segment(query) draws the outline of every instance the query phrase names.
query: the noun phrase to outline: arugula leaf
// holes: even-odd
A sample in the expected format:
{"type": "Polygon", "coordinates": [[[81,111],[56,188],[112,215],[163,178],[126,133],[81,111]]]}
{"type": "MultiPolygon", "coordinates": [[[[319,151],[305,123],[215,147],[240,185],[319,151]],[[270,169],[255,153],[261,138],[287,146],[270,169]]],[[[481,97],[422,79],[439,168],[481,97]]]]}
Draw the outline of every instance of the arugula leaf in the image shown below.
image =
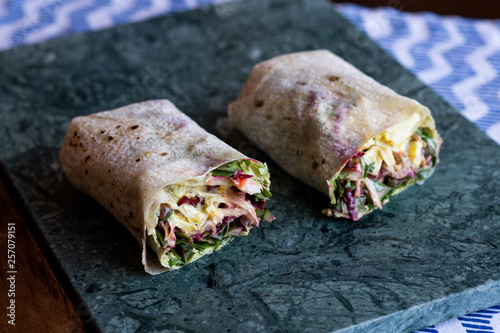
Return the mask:
{"type": "Polygon", "coordinates": [[[266,206],[265,206],[263,210],[257,209],[255,210],[257,217],[258,217],[267,222],[270,222],[274,220],[275,218],[275,217],[266,206]]]}
{"type": "Polygon", "coordinates": [[[234,236],[229,236],[231,237],[226,237],[220,240],[218,240],[215,246],[219,246],[220,247],[224,246],[229,243],[233,238],[234,240],[234,236]]]}
{"type": "Polygon", "coordinates": [[[434,149],[438,146],[433,138],[433,134],[431,130],[429,128],[425,127],[417,130],[417,133],[422,139],[426,144],[434,149]]]}
{"type": "Polygon", "coordinates": [[[164,218],[160,220],[163,221],[167,221],[171,216],[172,218],[172,216],[174,212],[173,210],[164,218]]]}
{"type": "Polygon", "coordinates": [[[180,260],[176,258],[171,258],[169,261],[169,265],[170,267],[179,266],[183,266],[186,264],[180,260]]]}
{"type": "Polygon", "coordinates": [[[428,178],[432,170],[432,168],[428,168],[430,169],[423,169],[418,172],[417,175],[418,180],[424,180],[428,178]]]}
{"type": "Polygon", "coordinates": [[[391,190],[387,192],[381,200],[382,203],[385,203],[386,200],[389,200],[389,197],[393,195],[391,194],[393,194],[395,190],[393,189],[391,189],[391,190]]]}
{"type": "Polygon", "coordinates": [[[337,178],[335,181],[336,193],[336,198],[337,196],[338,200],[341,200],[342,197],[344,192],[344,189],[341,182],[341,179],[337,178]]]}
{"type": "Polygon", "coordinates": [[[223,165],[212,171],[212,175],[215,176],[221,176],[228,177],[232,175],[238,171],[242,171],[242,169],[239,164],[238,161],[233,161],[223,165]]]}
{"type": "Polygon", "coordinates": [[[177,243],[182,242],[186,244],[188,244],[192,245],[193,243],[193,242],[192,238],[184,234],[179,231],[176,231],[176,235],[178,238],[178,239],[177,243]]]}
{"type": "Polygon", "coordinates": [[[176,247],[175,245],[175,250],[178,254],[180,256],[180,260],[185,263],[189,262],[189,258],[192,257],[193,253],[193,246],[184,242],[177,242],[176,247]]]}
{"type": "Polygon", "coordinates": [[[201,253],[202,253],[207,249],[214,246],[206,242],[200,241],[195,241],[193,245],[194,248],[201,253]]]}
{"type": "Polygon", "coordinates": [[[228,177],[234,174],[236,172],[223,171],[217,170],[213,170],[212,172],[212,176],[219,176],[228,177]]]}
{"type": "Polygon", "coordinates": [[[178,259],[180,259],[180,256],[177,252],[175,248],[173,248],[170,250],[170,254],[171,253],[178,259]]]}
{"type": "Polygon", "coordinates": [[[366,160],[362,157],[360,159],[361,167],[362,165],[363,178],[367,178],[368,174],[369,173],[373,172],[375,168],[375,162],[373,162],[370,164],[368,164],[366,160]]]}
{"type": "Polygon", "coordinates": [[[351,182],[350,180],[347,180],[345,185],[344,187],[348,189],[354,190],[356,189],[356,185],[355,182],[351,182]]]}
{"type": "Polygon", "coordinates": [[[156,233],[157,239],[161,246],[161,247],[165,248],[164,237],[165,237],[162,231],[158,228],[155,229],[156,233]]]}
{"type": "Polygon", "coordinates": [[[255,201],[258,201],[270,198],[272,196],[270,192],[267,188],[263,187],[261,191],[261,193],[254,194],[254,198],[255,198],[259,199],[255,201]]]}
{"type": "Polygon", "coordinates": [[[377,192],[381,192],[385,190],[390,189],[390,186],[387,185],[381,182],[374,180],[372,180],[372,181],[377,192]]]}

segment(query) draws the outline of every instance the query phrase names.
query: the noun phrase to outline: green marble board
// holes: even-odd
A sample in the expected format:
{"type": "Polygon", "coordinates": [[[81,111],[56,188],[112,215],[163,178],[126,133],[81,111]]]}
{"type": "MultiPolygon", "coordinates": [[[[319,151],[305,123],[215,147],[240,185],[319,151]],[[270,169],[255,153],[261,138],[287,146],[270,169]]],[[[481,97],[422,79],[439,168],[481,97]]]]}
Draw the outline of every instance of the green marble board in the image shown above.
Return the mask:
{"type": "Polygon", "coordinates": [[[81,301],[77,306],[84,320],[107,332],[394,332],[413,330],[496,304],[500,302],[500,168],[500,147],[458,113],[341,16],[324,0],[270,0],[237,2],[227,7],[207,7],[117,28],[63,38],[0,53],[0,156],[8,175],[81,301]],[[224,117],[228,103],[235,99],[254,63],[283,53],[316,49],[330,49],[385,85],[430,107],[444,140],[440,164],[430,180],[395,197],[387,206],[356,223],[327,218],[319,212],[327,203],[327,197],[291,178],[264,154],[236,132],[224,139],[245,153],[268,162],[271,171],[273,197],[269,205],[277,219],[234,241],[231,245],[177,271],[154,276],[146,275],[140,262],[140,248],[135,239],[96,202],[74,189],[67,181],[58,162],[58,151],[71,118],[149,99],[168,98],[207,129],[217,134],[215,123],[224,117]]]}

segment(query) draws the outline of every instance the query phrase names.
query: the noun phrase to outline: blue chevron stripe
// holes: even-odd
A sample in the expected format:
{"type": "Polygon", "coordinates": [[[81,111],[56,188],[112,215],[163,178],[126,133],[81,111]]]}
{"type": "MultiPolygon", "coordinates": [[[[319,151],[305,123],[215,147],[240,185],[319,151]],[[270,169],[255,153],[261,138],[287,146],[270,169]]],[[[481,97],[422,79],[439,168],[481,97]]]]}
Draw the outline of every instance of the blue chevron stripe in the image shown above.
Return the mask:
{"type": "Polygon", "coordinates": [[[358,23],[357,25],[359,29],[364,31],[363,27],[361,23],[363,20],[361,16],[361,12],[362,11],[358,10],[357,6],[341,6],[342,10],[341,11],[342,15],[349,19],[349,20],[353,22],[358,23]]]}
{"type": "Polygon", "coordinates": [[[25,40],[25,38],[29,33],[47,26],[54,22],[56,10],[65,4],[73,2],[70,0],[57,0],[57,1],[46,6],[41,10],[39,20],[35,23],[27,27],[24,27],[14,32],[11,36],[12,42],[16,45],[22,44],[25,40]]]}
{"type": "Polygon", "coordinates": [[[492,318],[492,315],[487,315],[475,313],[471,314],[466,315],[466,317],[470,317],[485,318],[492,318]]]}
{"type": "MultiPolygon", "coordinates": [[[[479,34],[476,27],[478,20],[459,18],[452,18],[453,26],[463,39],[463,43],[454,46],[450,44],[443,52],[441,56],[450,65],[449,70],[442,72],[445,76],[440,78],[434,75],[438,81],[429,83],[431,87],[458,109],[463,109],[475,100],[487,107],[487,112],[473,122],[485,131],[499,123],[498,116],[500,106],[498,94],[500,87],[500,74],[491,80],[491,76],[482,85],[476,72],[467,61],[472,54],[477,54],[477,50],[486,50],[487,44],[479,34]],[[457,94],[456,88],[460,87],[460,83],[465,84],[464,80],[475,77],[475,81],[467,81],[474,89],[466,94],[457,94]],[[467,94],[471,95],[472,100],[468,99],[467,94]]],[[[430,56],[430,50],[446,42],[449,38],[447,30],[444,26],[442,17],[431,13],[419,14],[403,14],[393,9],[385,9],[385,16],[389,22],[384,24],[390,24],[393,33],[378,39],[374,36],[381,46],[397,57],[402,56],[412,58],[410,69],[417,75],[433,66],[430,56]],[[412,38],[408,24],[403,17],[412,17],[415,16],[424,18],[429,34],[424,41],[418,41],[413,44],[405,39],[412,38]],[[409,48],[406,50],[394,49],[401,46],[409,48]]],[[[365,18],[374,10],[354,5],[340,5],[340,11],[363,30],[365,18]]],[[[494,68],[500,69],[500,46],[493,56],[487,57],[484,61],[494,68]]],[[[500,25],[497,21],[494,26],[500,31],[500,25]]],[[[402,59],[398,58],[401,62],[406,63],[402,59]]]]}
{"type": "MultiPolygon", "coordinates": [[[[486,40],[477,29],[477,24],[484,21],[456,17],[446,19],[447,25],[441,16],[430,13],[416,14],[403,13],[391,8],[379,9],[375,10],[349,4],[338,6],[339,10],[359,27],[370,35],[386,50],[397,57],[403,56],[408,57],[409,69],[418,76],[433,78],[432,82],[426,82],[439,94],[458,109],[464,109],[467,103],[461,94],[456,94],[456,88],[466,80],[477,77],[477,68],[467,60],[479,50],[485,50],[491,40],[486,40]],[[377,37],[364,25],[375,11],[379,14],[378,18],[384,21],[377,23],[385,26],[387,33],[377,37]],[[429,34],[424,38],[415,36],[419,33],[411,30],[412,24],[426,28],[429,34]],[[430,75],[423,75],[434,70],[439,62],[446,61],[446,69],[430,75]],[[450,43],[450,33],[461,37],[450,43]],[[441,52],[436,59],[436,52],[441,52]]],[[[214,3],[217,0],[164,0],[169,6],[158,6],[158,0],[133,0],[131,6],[125,9],[120,9],[120,3],[109,0],[51,0],[42,6],[37,21],[27,22],[31,12],[25,11],[38,0],[9,0],[5,6],[4,13],[0,18],[0,38],[3,38],[2,31],[7,31],[9,46],[22,44],[37,36],[36,32],[45,29],[50,30],[62,22],[69,22],[69,26],[60,27],[59,35],[70,32],[81,32],[91,29],[88,19],[93,13],[108,14],[113,24],[123,24],[134,20],[134,15],[142,10],[149,15],[160,15],[152,10],[148,12],[148,8],[160,8],[164,11],[175,12],[186,10],[196,6],[202,6],[214,3]],[[78,1],[82,6],[69,7],[78,1]]],[[[487,113],[482,114],[474,123],[493,137],[500,123],[500,72],[494,77],[489,76],[485,82],[471,82],[471,91],[479,103],[484,103],[488,108],[487,113]]],[[[431,326],[415,332],[439,333],[444,324],[456,328],[456,331],[475,333],[494,332],[494,318],[500,315],[500,305],[461,317],[436,326],[431,326]]],[[[488,64],[496,70],[500,70],[500,44],[497,50],[491,49],[487,56],[483,52],[481,61],[488,64]]],[[[495,31],[500,32],[500,21],[488,21],[493,22],[495,31]]],[[[405,60],[397,59],[405,65],[405,60]]],[[[447,328],[448,332],[454,331],[447,328]]]]}
{"type": "Polygon", "coordinates": [[[425,19],[427,23],[429,33],[428,38],[428,42],[424,43],[420,43],[418,46],[423,58],[422,64],[418,63],[415,69],[417,76],[422,72],[429,69],[433,68],[434,64],[430,57],[430,50],[434,49],[443,43],[448,41],[451,37],[445,27],[444,27],[442,18],[436,15],[431,14],[427,13],[422,15],[425,19]]]}
{"type": "MultiPolygon", "coordinates": [[[[385,10],[385,12],[386,22],[384,23],[389,25],[391,29],[392,32],[394,28],[394,27],[392,23],[395,19],[396,21],[397,16],[399,16],[397,11],[391,8],[389,8],[385,10]]],[[[394,38],[392,33],[387,35],[376,39],[379,44],[382,45],[390,45],[390,44],[394,38]]],[[[351,21],[355,22],[357,21],[353,20],[351,21]]]]}
{"type": "Polygon", "coordinates": [[[139,10],[149,6],[151,5],[151,1],[149,0],[137,0],[133,3],[135,4],[130,8],[118,14],[113,15],[113,22],[116,24],[120,24],[127,23],[131,21],[131,16],[139,10]]]}
{"type": "Polygon", "coordinates": [[[451,37],[444,25],[442,18],[433,14],[427,13],[422,15],[427,21],[429,34],[428,38],[429,42],[427,43],[421,43],[420,50],[426,60],[426,64],[418,64],[415,69],[417,76],[423,71],[429,69],[433,68],[434,64],[430,57],[430,50],[437,48],[441,44],[445,43],[449,41],[451,37]]]}
{"type": "Polygon", "coordinates": [[[23,3],[14,1],[8,1],[6,7],[6,11],[3,17],[0,17],[0,26],[5,25],[9,23],[16,22],[22,20],[24,16],[23,3]]]}
{"type": "Polygon", "coordinates": [[[481,310],[476,312],[476,313],[487,314],[495,314],[500,313],[500,311],[494,310],[496,309],[488,308],[490,309],[481,310]]]}
{"type": "Polygon", "coordinates": [[[71,28],[72,32],[81,32],[85,31],[90,30],[89,26],[86,19],[87,15],[111,3],[111,0],[96,0],[93,4],[86,7],[76,12],[70,14],[71,28]]]}
{"type": "Polygon", "coordinates": [[[494,314],[500,313],[500,311],[495,309],[499,306],[496,306],[491,308],[479,311],[473,314],[469,314],[469,315],[457,318],[461,324],[463,328],[465,328],[467,333],[480,333],[478,332],[484,333],[488,332],[489,333],[495,333],[494,329],[491,325],[491,319],[494,314]],[[482,318],[480,319],[474,317],[476,317],[482,318]]]}
{"type": "Polygon", "coordinates": [[[465,328],[477,329],[486,330],[492,330],[494,329],[490,326],[474,324],[462,323],[462,326],[465,328]]]}
{"type": "Polygon", "coordinates": [[[470,318],[464,317],[459,317],[458,320],[468,322],[473,322],[478,323],[489,324],[490,322],[489,320],[481,319],[470,318]]]}
{"type": "Polygon", "coordinates": [[[477,48],[475,47],[483,46],[484,44],[479,37],[474,29],[465,29],[463,25],[459,25],[458,28],[460,32],[464,35],[466,39],[474,39],[479,41],[473,46],[466,44],[461,45],[452,49],[445,53],[445,56],[449,61],[454,69],[448,76],[432,84],[431,87],[435,89],[439,93],[449,102],[456,107],[462,110],[464,106],[454,93],[452,87],[459,82],[465,77],[469,77],[474,76],[474,71],[469,67],[464,65],[457,69],[453,64],[466,64],[465,58],[477,48]]]}
{"type": "Polygon", "coordinates": [[[426,328],[416,331],[412,332],[413,333],[438,333],[440,332],[436,329],[435,328],[434,324],[433,326],[430,326],[426,328]]]}
{"type": "Polygon", "coordinates": [[[173,12],[177,12],[186,10],[190,8],[190,6],[185,2],[187,1],[179,0],[171,0],[171,9],[173,12]]]}
{"type": "MultiPolygon", "coordinates": [[[[499,94],[500,90],[500,73],[497,73],[497,76],[493,80],[475,90],[480,97],[489,107],[489,111],[486,115],[475,121],[476,125],[482,129],[485,130],[497,123],[500,123],[500,98],[499,94]]],[[[500,70],[500,55],[499,57],[500,49],[496,55],[492,56],[487,59],[497,70],[500,70]]],[[[497,26],[498,31],[500,31],[500,25],[497,26]]]]}
{"type": "Polygon", "coordinates": [[[212,0],[197,0],[198,6],[205,6],[213,4],[215,2],[212,0]]]}

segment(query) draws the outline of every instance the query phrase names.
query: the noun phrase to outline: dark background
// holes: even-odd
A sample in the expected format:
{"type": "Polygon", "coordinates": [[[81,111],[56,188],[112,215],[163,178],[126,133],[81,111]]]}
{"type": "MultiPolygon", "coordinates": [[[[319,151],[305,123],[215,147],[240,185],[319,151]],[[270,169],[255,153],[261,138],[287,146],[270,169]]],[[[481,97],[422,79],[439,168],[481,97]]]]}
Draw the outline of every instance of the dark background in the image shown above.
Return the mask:
{"type": "Polygon", "coordinates": [[[395,8],[399,10],[411,12],[426,11],[434,12],[438,14],[451,15],[456,15],[473,18],[500,18],[500,1],[496,0],[479,1],[461,0],[456,1],[442,0],[367,0],[345,1],[340,0],[335,3],[356,3],[361,5],[370,7],[387,6],[395,8]]]}

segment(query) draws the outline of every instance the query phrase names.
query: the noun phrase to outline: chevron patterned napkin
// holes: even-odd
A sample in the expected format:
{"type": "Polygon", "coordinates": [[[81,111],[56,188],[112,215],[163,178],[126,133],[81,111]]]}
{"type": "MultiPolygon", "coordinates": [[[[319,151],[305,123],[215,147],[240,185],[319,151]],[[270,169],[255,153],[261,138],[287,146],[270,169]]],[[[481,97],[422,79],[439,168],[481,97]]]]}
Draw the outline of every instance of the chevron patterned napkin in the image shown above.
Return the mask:
{"type": "MultiPolygon", "coordinates": [[[[404,13],[388,7],[373,9],[351,4],[337,4],[338,10],[394,57],[492,138],[500,145],[500,21],[472,19],[436,15],[431,13],[404,13]]],[[[0,0],[0,51],[19,45],[33,43],[60,36],[134,22],[172,12],[182,11],[209,4],[216,4],[216,11],[222,20],[234,12],[236,4],[226,0],[0,0]]],[[[500,305],[438,324],[415,332],[442,333],[500,333],[500,305]]]]}

